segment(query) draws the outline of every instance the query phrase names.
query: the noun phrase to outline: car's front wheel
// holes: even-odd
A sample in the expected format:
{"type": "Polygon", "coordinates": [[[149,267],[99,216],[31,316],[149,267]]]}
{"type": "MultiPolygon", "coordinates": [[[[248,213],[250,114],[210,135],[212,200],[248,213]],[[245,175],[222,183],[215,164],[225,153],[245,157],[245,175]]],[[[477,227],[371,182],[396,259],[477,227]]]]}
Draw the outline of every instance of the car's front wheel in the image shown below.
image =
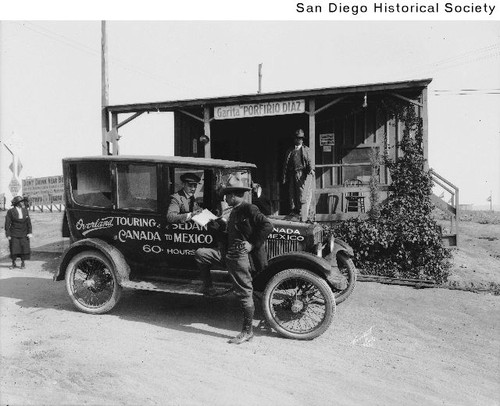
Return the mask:
{"type": "Polygon", "coordinates": [[[116,305],[120,298],[122,289],[117,281],[115,269],[108,259],[102,254],[96,251],[83,251],[72,258],[67,267],[65,278],[67,291],[74,305],[80,310],[87,313],[100,314],[108,312],[116,305]]]}
{"type": "Polygon", "coordinates": [[[335,292],[335,299],[337,304],[338,304],[344,301],[350,296],[353,291],[356,284],[357,278],[357,271],[355,266],[351,258],[344,253],[340,252],[337,256],[337,261],[340,272],[344,275],[347,281],[347,286],[345,290],[335,292]]]}
{"type": "Polygon", "coordinates": [[[317,337],[326,331],[332,322],[336,307],[334,295],[325,280],[309,270],[303,269],[286,269],[275,275],[266,286],[262,300],[264,313],[267,321],[278,333],[288,338],[307,340],[317,337]]]}

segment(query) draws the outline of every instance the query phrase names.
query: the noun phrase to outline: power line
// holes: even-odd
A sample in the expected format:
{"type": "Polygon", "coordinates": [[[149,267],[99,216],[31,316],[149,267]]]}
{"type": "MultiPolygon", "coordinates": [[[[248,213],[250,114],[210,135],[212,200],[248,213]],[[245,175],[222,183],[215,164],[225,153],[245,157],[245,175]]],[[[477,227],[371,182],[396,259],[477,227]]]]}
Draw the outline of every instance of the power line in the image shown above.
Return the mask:
{"type": "MultiPolygon", "coordinates": [[[[100,50],[95,50],[79,42],[57,33],[42,26],[29,22],[23,22],[18,24],[22,27],[45,37],[59,42],[76,50],[98,57],[100,57],[100,50]]],[[[167,81],[163,78],[139,67],[128,63],[116,57],[110,57],[109,62],[131,72],[147,77],[154,81],[162,83],[180,90],[191,90],[184,86],[179,86],[171,82],[167,81]]]]}
{"type": "Polygon", "coordinates": [[[500,95],[500,89],[458,89],[454,90],[434,90],[433,92],[435,96],[450,96],[461,95],[459,96],[468,95],[500,95]]]}
{"type": "Polygon", "coordinates": [[[467,51],[460,54],[429,63],[417,66],[412,70],[406,72],[411,74],[415,73],[419,75],[425,75],[426,73],[430,73],[446,69],[454,68],[462,65],[476,62],[488,59],[500,57],[500,43],[495,43],[487,46],[467,51]]]}

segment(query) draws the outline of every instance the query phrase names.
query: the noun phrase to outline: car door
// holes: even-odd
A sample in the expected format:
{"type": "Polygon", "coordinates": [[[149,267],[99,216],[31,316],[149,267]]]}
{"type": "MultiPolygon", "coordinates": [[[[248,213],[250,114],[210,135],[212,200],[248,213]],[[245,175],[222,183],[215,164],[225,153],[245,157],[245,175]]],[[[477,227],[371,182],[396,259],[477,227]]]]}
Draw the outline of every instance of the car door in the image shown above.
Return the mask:
{"type": "MultiPolygon", "coordinates": [[[[165,223],[164,232],[164,239],[162,249],[167,263],[170,269],[175,270],[197,270],[194,256],[196,249],[206,247],[216,247],[216,241],[214,235],[206,226],[202,226],[191,220],[187,221],[173,221],[165,223]]],[[[180,178],[184,175],[194,175],[200,179],[194,194],[196,205],[199,209],[207,209],[214,212],[213,203],[213,171],[209,169],[180,166],[170,166],[168,177],[169,192],[167,210],[175,210],[176,213],[185,213],[189,212],[188,201],[183,191],[184,184],[180,178]]],[[[165,213],[165,221],[166,221],[167,213],[165,213]]]]}

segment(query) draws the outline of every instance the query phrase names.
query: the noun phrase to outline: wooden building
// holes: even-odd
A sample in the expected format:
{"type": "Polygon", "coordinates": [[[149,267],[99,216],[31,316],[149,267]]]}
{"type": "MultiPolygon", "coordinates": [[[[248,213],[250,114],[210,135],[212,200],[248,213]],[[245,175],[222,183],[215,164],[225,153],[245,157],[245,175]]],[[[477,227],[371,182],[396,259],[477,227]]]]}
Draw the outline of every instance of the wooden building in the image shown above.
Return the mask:
{"type": "MultiPolygon", "coordinates": [[[[301,128],[306,135],[305,144],[311,148],[316,171],[315,208],[317,221],[339,220],[354,216],[365,216],[370,207],[368,183],[371,173],[370,155],[375,151],[386,152],[394,159],[400,152],[396,146],[402,135],[402,124],[387,117],[382,108],[382,101],[392,99],[411,103],[423,120],[424,154],[427,159],[428,128],[427,123],[427,89],[431,79],[268,93],[199,99],[108,106],[106,115],[108,122],[103,137],[103,154],[118,153],[118,132],[121,127],[145,112],[174,112],[175,155],[208,157],[251,162],[258,166],[253,180],[261,184],[265,195],[271,201],[274,214],[288,214],[288,195],[280,181],[285,152],[292,144],[294,131],[301,128]],[[357,205],[349,207],[347,197],[350,192],[359,197],[357,205]],[[347,187],[346,182],[355,180],[358,185],[347,187]]],[[[382,196],[391,182],[387,168],[382,166],[379,174],[382,196]]]]}

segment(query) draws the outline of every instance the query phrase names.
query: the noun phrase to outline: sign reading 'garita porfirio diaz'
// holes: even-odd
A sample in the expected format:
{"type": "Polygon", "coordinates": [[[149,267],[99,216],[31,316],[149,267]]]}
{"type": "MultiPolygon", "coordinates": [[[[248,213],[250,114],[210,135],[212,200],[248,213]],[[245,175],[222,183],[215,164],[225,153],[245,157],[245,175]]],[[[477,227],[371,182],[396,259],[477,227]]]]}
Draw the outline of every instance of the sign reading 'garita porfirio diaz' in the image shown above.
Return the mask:
{"type": "Polygon", "coordinates": [[[270,116],[305,113],[305,99],[297,99],[299,100],[278,101],[274,101],[262,103],[258,103],[226,106],[218,106],[214,107],[214,118],[218,120],[246,118],[270,116]]]}

